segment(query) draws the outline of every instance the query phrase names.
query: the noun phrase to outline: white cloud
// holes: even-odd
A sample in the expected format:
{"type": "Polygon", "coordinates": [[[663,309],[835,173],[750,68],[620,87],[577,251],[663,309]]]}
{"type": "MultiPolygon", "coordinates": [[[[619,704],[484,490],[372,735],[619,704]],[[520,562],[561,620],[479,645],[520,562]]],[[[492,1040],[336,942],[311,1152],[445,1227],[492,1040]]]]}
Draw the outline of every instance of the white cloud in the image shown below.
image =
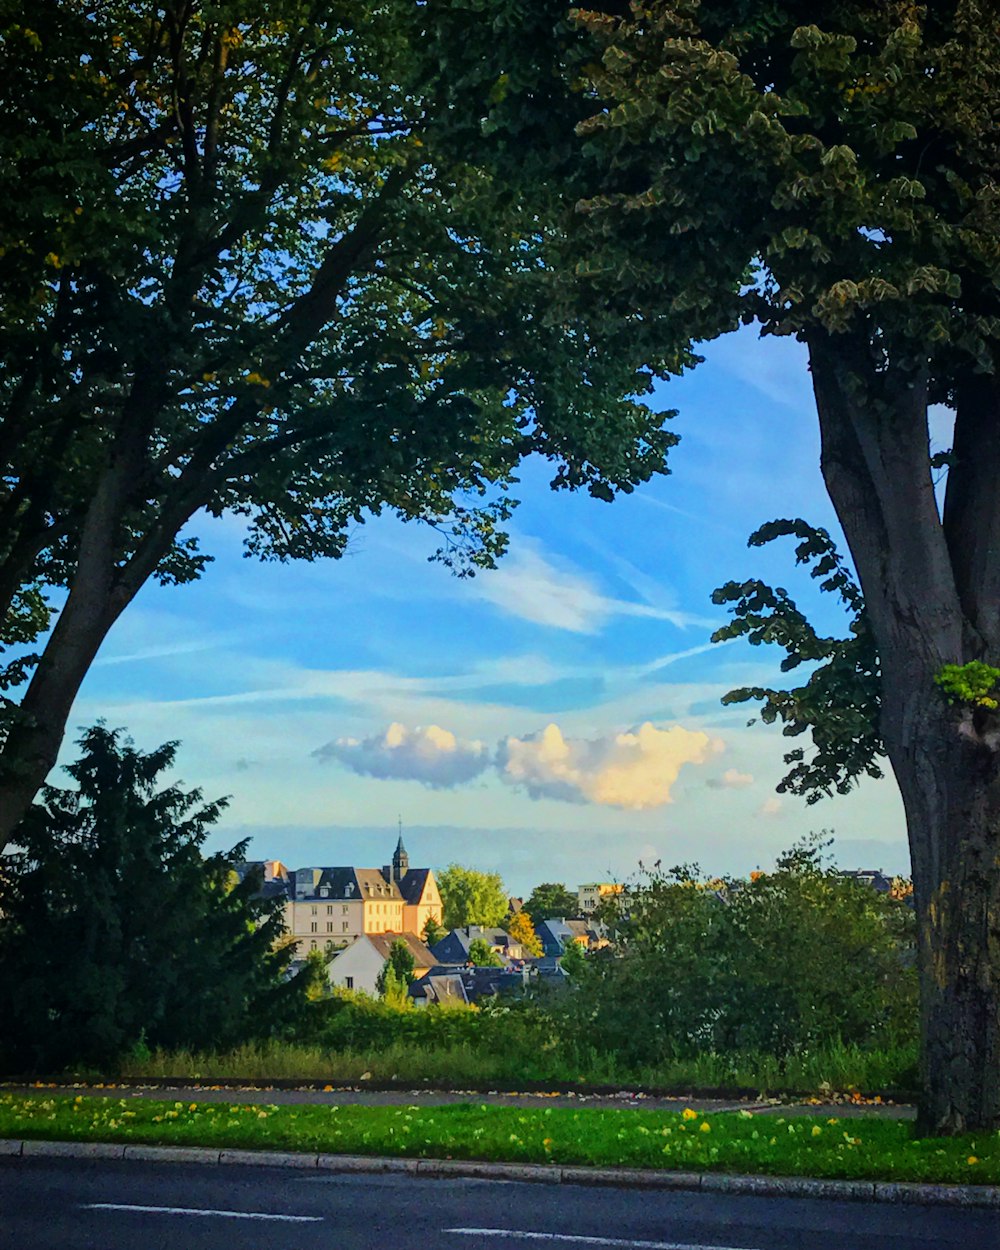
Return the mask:
{"type": "Polygon", "coordinates": [[[503,778],[511,784],[523,787],[533,798],[549,798],[636,810],[655,808],[671,802],[671,788],[684,764],[704,762],[711,752],[721,747],[705,733],[689,731],[678,724],[664,731],[647,722],[634,731],[595,739],[566,739],[557,724],[549,724],[542,733],[521,738],[509,737],[501,744],[497,762],[503,778]]]}
{"type": "Polygon", "coordinates": [[[706,781],[706,785],[713,789],[735,789],[748,787],[753,784],[754,779],[752,774],[742,773],[730,767],[720,778],[712,778],[706,781]]]}
{"type": "Polygon", "coordinates": [[[384,733],[365,738],[338,738],[311,753],[322,761],[337,760],[356,773],[383,779],[415,780],[436,788],[446,788],[471,780],[490,765],[490,752],[481,741],[461,741],[451,732],[433,724],[411,730],[399,722],[393,722],[384,733]]]}
{"type": "Polygon", "coordinates": [[[618,599],[604,595],[589,577],[565,562],[557,566],[545,556],[539,544],[520,537],[518,544],[497,569],[482,573],[475,578],[473,588],[479,596],[509,614],[534,623],[578,633],[598,633],[610,617],[629,616],[663,620],[682,628],[694,625],[710,628],[717,626],[718,621],[646,602],[618,599]]]}
{"type": "Polygon", "coordinates": [[[759,816],[772,817],[779,815],[783,807],[781,800],[775,796],[771,796],[762,803],[757,813],[759,816]]]}

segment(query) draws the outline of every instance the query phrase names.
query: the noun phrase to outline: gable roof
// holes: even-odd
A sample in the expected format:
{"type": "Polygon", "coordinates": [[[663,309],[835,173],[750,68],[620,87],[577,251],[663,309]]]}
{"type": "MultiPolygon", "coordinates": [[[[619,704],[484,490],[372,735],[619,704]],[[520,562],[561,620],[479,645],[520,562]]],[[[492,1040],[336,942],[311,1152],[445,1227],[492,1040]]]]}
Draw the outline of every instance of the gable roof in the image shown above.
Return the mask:
{"type": "Polygon", "coordinates": [[[384,959],[388,959],[393,945],[398,941],[402,941],[415,960],[415,967],[430,968],[435,964],[435,958],[428,947],[422,942],[416,934],[405,932],[399,933],[388,932],[377,934],[369,934],[365,935],[372,945],[384,959]]]}

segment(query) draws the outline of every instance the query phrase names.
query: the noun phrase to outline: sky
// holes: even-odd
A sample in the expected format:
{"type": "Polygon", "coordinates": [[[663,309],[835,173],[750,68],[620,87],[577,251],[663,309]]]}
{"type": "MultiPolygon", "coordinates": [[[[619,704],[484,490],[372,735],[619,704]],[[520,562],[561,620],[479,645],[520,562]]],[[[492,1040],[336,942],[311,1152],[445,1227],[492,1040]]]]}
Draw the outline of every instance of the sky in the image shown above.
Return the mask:
{"type": "Polygon", "coordinates": [[[287,865],[382,865],[393,850],[399,820],[414,867],[461,863],[501,873],[510,891],[524,894],[538,881],[626,880],[641,862],[696,863],[714,875],[762,868],[809,831],[832,830],[841,865],[908,871],[902,808],[892,777],[814,806],[775,791],[790,743],[775,727],[747,726],[753,706],[722,707],[721,695],[738,684],[781,684],[780,653],[739,642],[713,646],[709,636],[727,617],[710,595],[724,581],[756,576],[784,586],[833,630],[839,623],[795,562],[790,541],[748,551],[745,539],[764,520],[798,516],[840,535],[820,477],[818,431],[803,348],[789,339],[759,339],[750,327],[709,345],[697,370],[657,388],[656,403],[678,410],[669,473],[608,504],[549,488],[545,464],[529,462],[522,471],[509,553],[497,569],[463,581],[428,559],[437,546],[433,532],[384,517],[358,528],[343,559],[309,564],[261,564],[242,555],[242,531],[237,520],[204,521],[197,530],[215,561],[195,586],[145,589],[114,629],[80,693],[62,759],[71,759],[77,729],[99,718],[127,728],[142,749],[178,739],[177,777],[211,797],[232,796],[210,849],[249,837],[251,858],[281,858],[287,865]]]}

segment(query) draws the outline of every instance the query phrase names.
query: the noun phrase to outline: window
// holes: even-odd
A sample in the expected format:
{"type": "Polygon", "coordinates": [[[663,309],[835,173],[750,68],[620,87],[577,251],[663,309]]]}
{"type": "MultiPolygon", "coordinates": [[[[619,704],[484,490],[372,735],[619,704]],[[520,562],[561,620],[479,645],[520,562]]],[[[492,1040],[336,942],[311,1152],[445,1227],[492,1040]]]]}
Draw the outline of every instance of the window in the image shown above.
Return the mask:
{"type": "Polygon", "coordinates": [[[343,932],[347,932],[349,928],[348,921],[347,923],[346,921],[342,923],[342,930],[343,932]]]}
{"type": "Polygon", "coordinates": [[[311,909],[311,915],[315,916],[317,914],[317,910],[318,910],[316,906],[312,906],[311,909]]]}
{"type": "Polygon", "coordinates": [[[332,906],[328,904],[327,909],[327,916],[332,915],[334,910],[332,906]]]}
{"type": "MultiPolygon", "coordinates": [[[[317,932],[318,927],[317,922],[313,921],[310,925],[310,931],[314,933],[317,932]]],[[[312,944],[315,945],[315,943],[312,944]]]]}
{"type": "Polygon", "coordinates": [[[327,921],[327,932],[333,932],[334,926],[332,921],[327,921]]]}
{"type": "Polygon", "coordinates": [[[349,911],[348,907],[346,905],[342,907],[342,913],[343,915],[347,915],[349,911]]]}
{"type": "Polygon", "coordinates": [[[310,944],[310,949],[314,950],[317,949],[317,942],[316,940],[312,940],[310,944]]]}
{"type": "Polygon", "coordinates": [[[345,987],[348,989],[354,989],[354,978],[348,975],[345,979],[345,987]]]}

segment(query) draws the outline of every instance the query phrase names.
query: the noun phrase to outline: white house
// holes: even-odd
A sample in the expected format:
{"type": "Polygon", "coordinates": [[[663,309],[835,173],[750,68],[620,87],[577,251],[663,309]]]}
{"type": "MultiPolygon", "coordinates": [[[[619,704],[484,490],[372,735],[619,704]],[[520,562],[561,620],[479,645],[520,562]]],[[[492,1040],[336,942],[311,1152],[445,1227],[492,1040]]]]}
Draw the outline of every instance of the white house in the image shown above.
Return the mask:
{"type": "Polygon", "coordinates": [[[376,982],[388,959],[392,945],[397,941],[403,941],[414,958],[414,976],[419,979],[437,962],[424,943],[413,933],[362,934],[349,946],[333,958],[328,966],[329,984],[353,990],[360,990],[372,995],[377,994],[376,982]]]}

